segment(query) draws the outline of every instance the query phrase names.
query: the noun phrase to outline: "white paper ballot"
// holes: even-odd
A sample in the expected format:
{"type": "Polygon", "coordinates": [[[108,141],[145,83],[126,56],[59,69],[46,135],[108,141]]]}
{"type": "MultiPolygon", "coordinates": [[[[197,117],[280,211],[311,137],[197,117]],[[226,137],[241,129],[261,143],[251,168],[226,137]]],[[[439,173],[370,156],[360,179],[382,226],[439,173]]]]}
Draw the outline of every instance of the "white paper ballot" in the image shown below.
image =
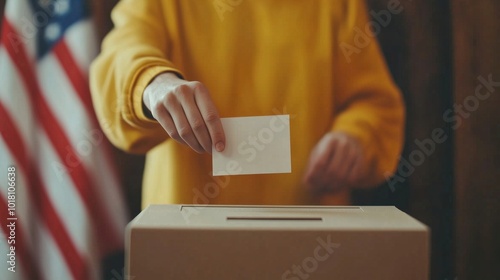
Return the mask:
{"type": "Polygon", "coordinates": [[[289,115],[274,115],[272,116],[225,118],[221,119],[226,138],[226,143],[225,150],[221,153],[213,149],[213,176],[252,174],[291,173],[290,129],[289,115]]]}

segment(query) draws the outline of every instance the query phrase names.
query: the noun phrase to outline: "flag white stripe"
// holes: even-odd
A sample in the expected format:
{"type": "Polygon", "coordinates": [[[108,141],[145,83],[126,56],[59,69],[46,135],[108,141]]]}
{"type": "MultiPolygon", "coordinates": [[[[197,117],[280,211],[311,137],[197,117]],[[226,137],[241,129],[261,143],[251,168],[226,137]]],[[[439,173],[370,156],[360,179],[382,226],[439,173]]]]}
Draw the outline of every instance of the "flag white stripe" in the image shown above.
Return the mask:
{"type": "Polygon", "coordinates": [[[95,27],[93,23],[90,19],[87,19],[74,24],[69,28],[67,30],[65,34],[65,40],[72,55],[78,64],[82,72],[86,74],[88,72],[90,65],[93,60],[97,55],[99,50],[98,48],[97,39],[94,30],[95,27]]]}
{"type": "MultiPolygon", "coordinates": [[[[36,56],[36,43],[37,33],[40,32],[40,27],[44,26],[43,17],[43,13],[37,14],[34,13],[28,0],[17,0],[15,1],[7,1],[5,8],[4,15],[22,37],[22,41],[29,58],[33,61],[36,56]],[[40,19],[36,19],[38,15],[40,19]]],[[[11,34],[7,34],[8,38],[12,39],[11,34]]]]}
{"type": "MultiPolygon", "coordinates": [[[[18,218],[17,222],[27,235],[33,228],[31,228],[31,222],[36,218],[33,214],[33,209],[28,191],[26,178],[25,174],[11,155],[3,139],[0,136],[0,150],[2,155],[2,159],[0,162],[0,167],[2,171],[0,175],[0,182],[1,194],[4,199],[6,199],[8,186],[7,185],[8,180],[6,171],[8,166],[16,166],[16,217],[18,218]]],[[[24,244],[29,249],[33,244],[29,236],[23,236],[23,240],[29,244],[24,244]]]]}
{"type": "Polygon", "coordinates": [[[61,253],[58,249],[58,247],[49,231],[44,227],[40,226],[36,234],[38,235],[39,242],[37,243],[38,255],[36,259],[38,261],[40,269],[44,279],[50,280],[51,279],[73,279],[71,272],[69,271],[65,261],[61,253]]]}
{"type": "MultiPolygon", "coordinates": [[[[85,134],[92,130],[87,114],[71,85],[67,79],[65,73],[54,54],[50,53],[37,63],[36,73],[39,78],[41,91],[51,110],[69,138],[72,145],[77,151],[79,156],[84,157],[90,156],[95,148],[93,144],[89,142],[85,134]],[[89,147],[89,151],[87,151],[86,147],[89,147]]],[[[64,149],[67,147],[61,147],[64,149]]]]}
{"type": "Polygon", "coordinates": [[[27,152],[30,155],[35,150],[33,133],[35,125],[34,116],[31,102],[27,96],[26,89],[20,78],[18,71],[10,57],[3,46],[0,46],[0,76],[7,82],[2,82],[2,85],[0,89],[0,100],[13,120],[26,146],[27,152]]]}
{"type": "Polygon", "coordinates": [[[112,222],[116,232],[120,235],[116,236],[123,240],[123,232],[127,224],[127,211],[122,193],[120,192],[121,188],[116,178],[110,174],[111,171],[109,159],[105,155],[104,151],[100,151],[97,155],[95,159],[94,165],[90,165],[89,170],[90,168],[91,173],[97,175],[92,177],[92,180],[95,186],[99,189],[104,207],[108,212],[112,222]]]}
{"type": "MultiPolygon", "coordinates": [[[[94,158],[91,157],[83,158],[85,165],[92,174],[108,174],[105,176],[93,177],[93,182],[103,194],[102,197],[106,199],[104,206],[112,216],[112,221],[115,222],[115,228],[121,232],[126,225],[127,221],[126,213],[127,212],[119,182],[113,168],[109,152],[100,143],[96,147],[98,151],[94,158]]],[[[83,73],[87,73],[91,62],[98,53],[97,40],[94,30],[95,26],[91,20],[84,20],[73,25],[66,31],[65,41],[71,54],[74,58],[83,73]]],[[[87,135],[91,134],[95,136],[99,143],[105,136],[100,129],[93,129],[92,131],[88,131],[87,135]]]]}
{"type": "Polygon", "coordinates": [[[65,171],[62,164],[44,132],[42,131],[37,131],[37,138],[40,144],[40,151],[37,163],[40,173],[41,179],[48,195],[49,199],[57,212],[73,243],[81,254],[87,250],[87,244],[91,230],[91,224],[84,205],[72,182],[68,172],[65,171]]]}
{"type": "MultiPolygon", "coordinates": [[[[109,159],[106,155],[101,144],[97,149],[98,151],[93,159],[93,164],[86,159],[84,159],[86,167],[87,167],[91,174],[95,174],[91,179],[94,186],[97,188],[103,207],[107,212],[111,218],[112,225],[110,225],[118,234],[117,238],[123,239],[123,231],[127,223],[127,219],[126,215],[127,211],[124,201],[120,186],[116,177],[115,177],[111,168],[109,159]]],[[[97,131],[102,134],[101,130],[95,130],[97,131]]]]}
{"type": "Polygon", "coordinates": [[[126,212],[122,197],[119,192],[119,188],[118,183],[111,168],[103,146],[105,142],[103,132],[90,124],[87,112],[76,95],[72,86],[67,79],[64,71],[56,58],[53,54],[49,54],[38,64],[37,71],[40,78],[40,83],[43,94],[52,111],[60,122],[70,140],[72,146],[77,153],[83,165],[89,173],[95,175],[90,178],[95,188],[101,195],[100,200],[106,203],[102,204],[112,218],[113,225],[114,230],[121,236],[121,232],[126,224],[126,219],[124,215],[126,212]]]}
{"type": "MultiPolygon", "coordinates": [[[[23,229],[23,235],[20,236],[25,244],[23,245],[30,256],[27,257],[33,257],[33,241],[31,238],[30,232],[36,231],[34,222],[38,218],[34,216],[34,212],[31,204],[24,173],[19,167],[17,163],[13,158],[2,137],[0,137],[0,153],[2,156],[0,162],[0,170],[5,171],[0,173],[0,192],[0,196],[7,202],[7,181],[7,166],[16,166],[16,215],[17,219],[16,224],[23,229]]],[[[0,261],[2,264],[6,264],[0,272],[0,279],[10,279],[13,275],[7,269],[7,258],[6,254],[0,254],[0,261]]],[[[26,279],[18,276],[23,275],[23,269],[28,264],[22,263],[18,252],[17,251],[16,268],[19,271],[15,273],[18,278],[11,278],[14,279],[26,279]]],[[[3,230],[0,230],[2,237],[1,245],[7,244],[5,237],[3,235],[3,230]]],[[[0,252],[8,252],[5,250],[0,250],[0,252]]],[[[19,231],[15,235],[19,237],[19,231]]]]}

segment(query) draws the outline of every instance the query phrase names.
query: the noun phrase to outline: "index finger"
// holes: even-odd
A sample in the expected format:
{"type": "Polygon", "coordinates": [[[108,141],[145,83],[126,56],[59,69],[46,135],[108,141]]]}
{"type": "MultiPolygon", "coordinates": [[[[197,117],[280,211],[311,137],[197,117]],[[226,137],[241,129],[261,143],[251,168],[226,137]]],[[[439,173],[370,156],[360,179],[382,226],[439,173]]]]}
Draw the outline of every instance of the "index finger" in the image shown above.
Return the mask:
{"type": "Polygon", "coordinates": [[[223,128],[217,109],[210,96],[208,90],[204,86],[200,85],[201,86],[197,86],[197,91],[195,94],[195,101],[197,105],[201,115],[204,121],[209,132],[212,143],[218,152],[222,152],[225,148],[225,134],[223,128]]]}

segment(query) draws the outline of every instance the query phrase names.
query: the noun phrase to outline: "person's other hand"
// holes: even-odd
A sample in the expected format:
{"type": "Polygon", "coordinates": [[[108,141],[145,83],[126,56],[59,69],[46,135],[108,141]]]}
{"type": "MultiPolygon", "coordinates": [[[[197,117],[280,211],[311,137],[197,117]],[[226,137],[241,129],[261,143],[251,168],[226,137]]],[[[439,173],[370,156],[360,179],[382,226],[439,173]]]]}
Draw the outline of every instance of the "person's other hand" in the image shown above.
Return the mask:
{"type": "Polygon", "coordinates": [[[172,139],[187,145],[197,152],[200,153],[206,152],[211,153],[213,144],[217,151],[223,151],[225,147],[225,136],[218,112],[213,102],[207,89],[202,83],[194,81],[186,81],[180,78],[174,73],[167,72],[159,75],[147,86],[143,94],[143,100],[144,104],[150,111],[152,115],[161,125],[172,139]]]}
{"type": "Polygon", "coordinates": [[[312,192],[318,194],[338,191],[348,187],[356,187],[365,174],[365,165],[362,148],[357,139],[341,132],[329,132],[320,140],[311,153],[304,177],[304,183],[310,188],[312,192]]]}

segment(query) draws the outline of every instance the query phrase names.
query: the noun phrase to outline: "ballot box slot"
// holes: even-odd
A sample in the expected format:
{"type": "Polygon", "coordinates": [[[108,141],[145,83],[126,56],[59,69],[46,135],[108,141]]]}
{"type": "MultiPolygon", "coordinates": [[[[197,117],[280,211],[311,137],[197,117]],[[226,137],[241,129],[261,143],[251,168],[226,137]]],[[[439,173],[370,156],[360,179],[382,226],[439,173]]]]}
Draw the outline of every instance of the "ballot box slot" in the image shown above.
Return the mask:
{"type": "Polygon", "coordinates": [[[229,221],[322,221],[324,220],[320,217],[227,217],[226,220],[229,221]]]}

